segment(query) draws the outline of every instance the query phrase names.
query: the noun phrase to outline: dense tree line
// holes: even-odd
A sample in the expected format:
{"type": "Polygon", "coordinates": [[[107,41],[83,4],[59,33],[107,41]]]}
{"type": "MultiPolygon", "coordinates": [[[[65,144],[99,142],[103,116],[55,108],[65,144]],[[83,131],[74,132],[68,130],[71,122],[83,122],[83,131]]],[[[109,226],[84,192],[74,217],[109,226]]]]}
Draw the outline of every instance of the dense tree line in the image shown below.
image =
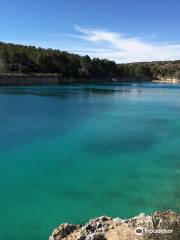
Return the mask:
{"type": "Polygon", "coordinates": [[[0,43],[0,73],[22,73],[26,74],[37,73],[56,73],[63,77],[84,78],[107,78],[115,76],[117,70],[117,66],[114,62],[106,60],[101,60],[97,58],[92,59],[88,56],[80,56],[75,54],[71,54],[63,51],[48,49],[38,48],[31,46],[25,46],[21,45],[9,44],[0,43]]]}
{"type": "Polygon", "coordinates": [[[120,71],[121,76],[136,77],[148,77],[152,79],[158,79],[173,78],[180,79],[180,60],[176,60],[178,61],[156,61],[152,62],[136,63],[132,63],[121,65],[119,65],[120,71]]]}
{"type": "Polygon", "coordinates": [[[137,63],[121,64],[117,64],[113,61],[108,61],[110,60],[96,58],[92,59],[88,56],[81,56],[63,51],[49,49],[37,48],[33,46],[28,46],[13,44],[9,44],[0,42],[0,73],[32,74],[36,74],[40,73],[45,74],[57,74],[62,77],[71,78],[98,78],[102,79],[125,78],[146,78],[151,79],[161,77],[171,77],[180,78],[180,61],[164,62],[137,63]]]}

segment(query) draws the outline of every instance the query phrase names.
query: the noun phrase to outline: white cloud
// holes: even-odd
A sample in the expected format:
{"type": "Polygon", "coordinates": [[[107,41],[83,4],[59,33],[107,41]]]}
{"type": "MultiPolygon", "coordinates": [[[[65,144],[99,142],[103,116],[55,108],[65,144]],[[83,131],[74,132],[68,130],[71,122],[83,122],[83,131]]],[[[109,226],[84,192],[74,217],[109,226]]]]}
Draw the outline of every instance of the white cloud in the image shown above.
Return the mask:
{"type": "Polygon", "coordinates": [[[86,48],[85,46],[76,50],[81,54],[87,54],[93,57],[105,58],[119,62],[130,62],[145,61],[168,60],[175,60],[180,59],[180,43],[150,43],[137,37],[127,37],[122,34],[105,30],[84,28],[75,25],[75,29],[80,33],[76,35],[70,35],[73,37],[79,38],[86,42],[91,43],[91,47],[86,48]]]}

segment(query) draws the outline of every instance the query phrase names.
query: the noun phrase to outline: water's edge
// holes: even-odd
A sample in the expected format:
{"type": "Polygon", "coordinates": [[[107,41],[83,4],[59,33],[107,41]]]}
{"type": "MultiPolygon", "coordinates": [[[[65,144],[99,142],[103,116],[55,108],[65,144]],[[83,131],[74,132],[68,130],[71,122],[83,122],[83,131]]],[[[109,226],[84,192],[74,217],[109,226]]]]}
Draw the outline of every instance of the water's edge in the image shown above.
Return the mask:
{"type": "Polygon", "coordinates": [[[61,77],[56,74],[39,74],[35,75],[11,74],[7,74],[5,75],[0,75],[0,86],[22,86],[41,85],[52,85],[56,84],[73,83],[89,83],[114,82],[152,82],[153,80],[154,79],[144,78],[124,78],[120,79],[108,78],[104,79],[92,78],[83,79],[77,78],[66,78],[61,77]]]}
{"type": "Polygon", "coordinates": [[[169,210],[169,211],[160,212],[156,212],[151,215],[145,215],[144,213],[130,219],[126,219],[114,218],[104,216],[90,220],[90,222],[84,225],[61,224],[59,228],[55,229],[49,239],[50,240],[70,240],[86,240],[90,239],[95,240],[95,239],[104,240],[129,240],[136,239],[140,237],[144,240],[148,240],[149,239],[154,240],[158,239],[159,240],[163,239],[170,240],[178,240],[180,237],[180,215],[174,212],[169,210]]]}
{"type": "Polygon", "coordinates": [[[42,85],[54,85],[58,84],[79,83],[100,83],[105,82],[109,83],[120,82],[143,82],[172,83],[179,83],[180,81],[179,79],[173,78],[165,78],[155,79],[147,77],[140,77],[142,78],[136,77],[132,77],[116,78],[118,79],[112,78],[107,78],[103,79],[95,78],[88,78],[84,79],[67,77],[62,77],[57,74],[6,74],[1,74],[0,77],[0,86],[21,86],[42,85]]]}

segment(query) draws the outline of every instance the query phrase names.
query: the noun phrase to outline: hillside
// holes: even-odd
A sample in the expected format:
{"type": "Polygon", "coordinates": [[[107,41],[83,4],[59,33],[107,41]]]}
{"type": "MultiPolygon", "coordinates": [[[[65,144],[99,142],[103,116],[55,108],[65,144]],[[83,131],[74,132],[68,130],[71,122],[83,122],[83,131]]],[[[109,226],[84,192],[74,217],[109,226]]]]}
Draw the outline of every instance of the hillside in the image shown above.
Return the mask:
{"type": "Polygon", "coordinates": [[[58,78],[75,79],[105,79],[110,80],[115,79],[119,80],[123,79],[128,80],[132,78],[145,80],[160,79],[173,78],[180,79],[180,60],[176,61],[152,62],[133,63],[125,64],[116,64],[115,62],[104,59],[96,58],[92,59],[88,56],[81,56],[76,54],[72,54],[64,51],[49,49],[37,48],[33,46],[27,46],[0,42],[0,75],[35,75],[42,74],[40,75],[55,74],[58,78]]]}

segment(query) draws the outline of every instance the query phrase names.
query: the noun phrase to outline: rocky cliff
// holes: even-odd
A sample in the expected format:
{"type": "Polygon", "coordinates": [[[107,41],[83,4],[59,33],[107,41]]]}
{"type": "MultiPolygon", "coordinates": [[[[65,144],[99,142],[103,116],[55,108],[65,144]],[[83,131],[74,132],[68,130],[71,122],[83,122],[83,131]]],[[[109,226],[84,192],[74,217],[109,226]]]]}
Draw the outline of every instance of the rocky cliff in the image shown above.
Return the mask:
{"type": "Polygon", "coordinates": [[[84,225],[63,224],[58,228],[53,231],[52,236],[50,236],[49,240],[140,240],[180,240],[180,214],[170,211],[163,212],[156,212],[151,215],[140,214],[140,215],[130,219],[126,219],[114,218],[104,216],[90,220],[90,222],[84,225]]]}

